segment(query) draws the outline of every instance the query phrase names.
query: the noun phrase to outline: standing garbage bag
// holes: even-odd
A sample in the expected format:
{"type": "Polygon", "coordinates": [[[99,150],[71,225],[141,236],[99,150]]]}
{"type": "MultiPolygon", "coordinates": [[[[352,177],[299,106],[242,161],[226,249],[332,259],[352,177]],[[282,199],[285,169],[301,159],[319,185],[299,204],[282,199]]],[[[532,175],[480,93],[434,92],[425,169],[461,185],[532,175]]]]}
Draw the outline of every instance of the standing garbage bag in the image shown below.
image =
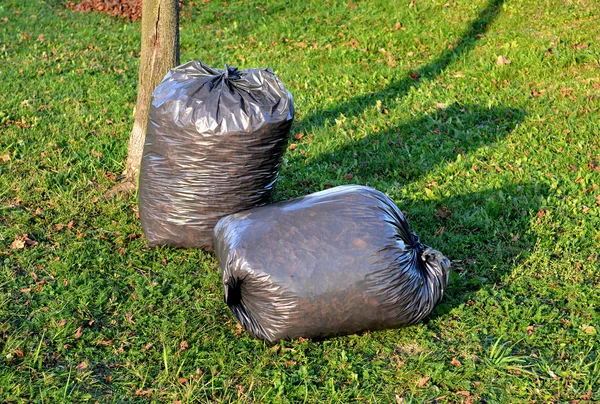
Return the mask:
{"type": "Polygon", "coordinates": [[[424,319],[441,299],[448,282],[450,263],[441,253],[421,244],[418,236],[412,233],[402,213],[390,198],[372,188],[361,186],[340,186],[301,198],[241,212],[221,219],[215,229],[215,250],[222,272],[225,301],[246,331],[255,337],[274,343],[281,339],[323,337],[356,333],[360,331],[390,328],[414,324],[424,319]]]}
{"type": "Polygon", "coordinates": [[[192,61],[170,71],[153,93],[139,179],[139,211],[142,228],[150,246],[164,245],[212,249],[213,228],[221,217],[270,202],[271,194],[277,179],[294,114],[293,98],[271,69],[253,69],[239,70],[228,66],[223,70],[212,68],[199,61],[192,61]]]}

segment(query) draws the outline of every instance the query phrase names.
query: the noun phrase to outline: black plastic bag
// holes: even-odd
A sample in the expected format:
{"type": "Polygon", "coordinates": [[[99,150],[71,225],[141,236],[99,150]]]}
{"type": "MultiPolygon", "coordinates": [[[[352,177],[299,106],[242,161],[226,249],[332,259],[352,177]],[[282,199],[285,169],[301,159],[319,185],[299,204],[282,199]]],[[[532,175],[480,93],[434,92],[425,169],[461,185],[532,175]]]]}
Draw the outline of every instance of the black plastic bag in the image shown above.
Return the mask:
{"type": "Polygon", "coordinates": [[[215,250],[221,268],[226,302],[246,331],[254,336],[272,343],[297,337],[326,337],[415,324],[427,316],[441,299],[448,282],[450,261],[439,252],[421,244],[418,236],[412,233],[402,213],[390,198],[372,188],[361,186],[340,186],[301,198],[241,212],[221,219],[215,228],[215,250]]]}
{"type": "Polygon", "coordinates": [[[239,71],[235,68],[226,66],[226,70],[214,69],[196,60],[178,67],[169,72],[153,93],[139,180],[139,212],[143,230],[150,246],[164,245],[212,249],[213,229],[220,217],[270,202],[271,194],[276,181],[294,115],[293,98],[271,69],[248,69],[239,71]]]}

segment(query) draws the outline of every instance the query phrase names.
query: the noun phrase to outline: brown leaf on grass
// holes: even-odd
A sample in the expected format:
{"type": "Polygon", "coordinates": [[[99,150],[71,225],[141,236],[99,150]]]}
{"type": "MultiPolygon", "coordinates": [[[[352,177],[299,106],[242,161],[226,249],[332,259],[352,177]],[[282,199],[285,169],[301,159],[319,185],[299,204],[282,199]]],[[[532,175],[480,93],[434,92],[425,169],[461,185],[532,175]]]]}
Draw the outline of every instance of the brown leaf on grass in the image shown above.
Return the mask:
{"type": "Polygon", "coordinates": [[[77,339],[79,339],[82,335],[82,327],[79,327],[76,331],[75,335],[74,333],[74,338],[77,339]]]}
{"type": "Polygon", "coordinates": [[[113,340],[101,340],[97,342],[96,341],[96,345],[111,346],[114,344],[113,340]]]}
{"type": "Polygon", "coordinates": [[[543,93],[535,89],[531,89],[531,95],[534,97],[540,97],[542,94],[543,93]]]}
{"type": "Polygon", "coordinates": [[[18,356],[16,357],[23,357],[24,355],[23,351],[21,349],[17,349],[13,352],[18,356]]]}
{"type": "Polygon", "coordinates": [[[141,389],[137,389],[135,393],[135,396],[145,396],[150,397],[152,394],[152,389],[145,390],[141,389]]]}
{"type": "Polygon", "coordinates": [[[445,226],[440,227],[436,232],[435,235],[438,236],[442,235],[443,234],[445,230],[445,226]]]}
{"type": "Polygon", "coordinates": [[[410,2],[408,7],[411,8],[415,6],[416,2],[416,0],[411,0],[411,2],[410,2]]]}
{"type": "Polygon", "coordinates": [[[422,387],[426,385],[430,379],[430,377],[424,377],[419,379],[417,385],[419,386],[417,387],[422,387]]]}
{"type": "Polygon", "coordinates": [[[91,150],[91,154],[96,157],[100,158],[104,156],[103,155],[101,152],[96,152],[95,150],[91,150]]]}
{"type": "Polygon", "coordinates": [[[300,337],[297,339],[301,342],[306,342],[310,340],[308,338],[300,337]]]}
{"type": "Polygon", "coordinates": [[[420,78],[420,73],[416,72],[414,72],[409,75],[411,79],[416,80],[420,78]]]}
{"type": "Polygon", "coordinates": [[[498,66],[502,66],[507,65],[511,63],[511,60],[507,59],[505,56],[501,55],[497,57],[496,61],[496,65],[498,66]]]}
{"type": "Polygon", "coordinates": [[[584,324],[581,327],[582,331],[587,334],[590,335],[595,335],[596,333],[596,328],[590,325],[584,324]]]}
{"type": "Polygon", "coordinates": [[[457,358],[453,358],[451,362],[450,363],[451,365],[455,367],[459,367],[463,365],[462,364],[457,358]]]}
{"type": "Polygon", "coordinates": [[[294,135],[294,139],[297,140],[299,140],[303,138],[304,136],[304,134],[302,133],[298,133],[294,135]]]}
{"type": "Polygon", "coordinates": [[[19,236],[11,243],[10,247],[14,250],[21,249],[25,248],[25,240],[21,237],[23,236],[19,236]]]}
{"type": "Polygon", "coordinates": [[[452,213],[447,207],[443,206],[442,208],[435,213],[435,217],[436,216],[443,219],[447,219],[451,217],[452,213]]]}
{"type": "Polygon", "coordinates": [[[288,150],[292,151],[293,150],[297,148],[297,144],[293,143],[289,145],[288,150]]]}
{"type": "Polygon", "coordinates": [[[458,391],[454,394],[461,395],[467,397],[471,396],[469,391],[458,391]]]}
{"type": "Polygon", "coordinates": [[[345,174],[344,177],[344,179],[349,181],[350,180],[354,177],[353,176],[352,174],[345,174]]]}
{"type": "Polygon", "coordinates": [[[88,364],[84,361],[83,361],[78,365],[76,366],[76,370],[81,371],[82,371],[88,368],[88,364]]]}
{"type": "Polygon", "coordinates": [[[181,377],[177,380],[182,384],[186,384],[188,380],[186,378],[182,377],[181,377]]]}
{"type": "Polygon", "coordinates": [[[56,324],[58,325],[56,326],[61,327],[67,324],[67,320],[65,319],[63,319],[56,324]]]}
{"type": "Polygon", "coordinates": [[[435,108],[441,109],[445,109],[447,105],[443,103],[440,103],[436,102],[433,104],[437,107],[435,108]]]}
{"type": "Polygon", "coordinates": [[[588,392],[578,397],[581,399],[586,400],[590,400],[592,398],[593,394],[592,390],[589,390],[588,392]]]}
{"type": "Polygon", "coordinates": [[[0,155],[0,160],[2,160],[4,162],[8,162],[10,159],[10,155],[8,154],[3,154],[5,155],[0,155]]]}
{"type": "Polygon", "coordinates": [[[132,318],[133,318],[133,313],[131,312],[129,312],[125,314],[126,321],[130,324],[134,325],[135,323],[132,318]]]}

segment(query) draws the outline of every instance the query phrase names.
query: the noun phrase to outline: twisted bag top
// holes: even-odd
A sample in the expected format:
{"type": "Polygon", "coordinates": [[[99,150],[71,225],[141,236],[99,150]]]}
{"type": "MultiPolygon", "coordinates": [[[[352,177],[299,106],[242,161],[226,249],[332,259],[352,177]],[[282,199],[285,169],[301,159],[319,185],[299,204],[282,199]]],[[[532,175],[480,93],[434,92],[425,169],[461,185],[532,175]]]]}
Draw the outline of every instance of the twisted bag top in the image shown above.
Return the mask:
{"type": "Polygon", "coordinates": [[[242,210],[268,203],[278,174],[294,113],[293,98],[271,69],[248,69],[239,71],[235,68],[227,66],[224,70],[212,68],[199,61],[193,61],[178,67],[169,72],[153,93],[140,174],[139,204],[142,227],[150,245],[166,245],[212,249],[212,229],[221,217],[242,210]]]}
{"type": "Polygon", "coordinates": [[[326,337],[414,324],[424,319],[441,299],[448,283],[450,261],[439,252],[421,244],[417,235],[412,233],[402,213],[390,198],[372,188],[360,186],[340,186],[298,199],[253,209],[223,218],[215,227],[215,250],[221,268],[226,302],[244,328],[252,335],[272,343],[282,339],[301,337],[326,337]]]}

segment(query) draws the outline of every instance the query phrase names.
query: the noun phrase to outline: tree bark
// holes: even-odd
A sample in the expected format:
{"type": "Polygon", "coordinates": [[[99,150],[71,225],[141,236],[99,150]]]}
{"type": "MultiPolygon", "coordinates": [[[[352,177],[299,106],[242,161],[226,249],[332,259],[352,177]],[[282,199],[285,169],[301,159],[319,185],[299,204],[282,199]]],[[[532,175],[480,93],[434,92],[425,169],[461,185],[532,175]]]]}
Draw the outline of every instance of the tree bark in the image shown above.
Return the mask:
{"type": "Polygon", "coordinates": [[[135,189],[137,177],[139,172],[145,137],[152,92],[161,81],[169,70],[178,65],[180,52],[179,39],[179,0],[143,0],[142,7],[142,20],[141,49],[138,90],[134,119],[134,125],[129,139],[128,154],[124,176],[124,182],[129,183],[129,187],[135,189]]]}

